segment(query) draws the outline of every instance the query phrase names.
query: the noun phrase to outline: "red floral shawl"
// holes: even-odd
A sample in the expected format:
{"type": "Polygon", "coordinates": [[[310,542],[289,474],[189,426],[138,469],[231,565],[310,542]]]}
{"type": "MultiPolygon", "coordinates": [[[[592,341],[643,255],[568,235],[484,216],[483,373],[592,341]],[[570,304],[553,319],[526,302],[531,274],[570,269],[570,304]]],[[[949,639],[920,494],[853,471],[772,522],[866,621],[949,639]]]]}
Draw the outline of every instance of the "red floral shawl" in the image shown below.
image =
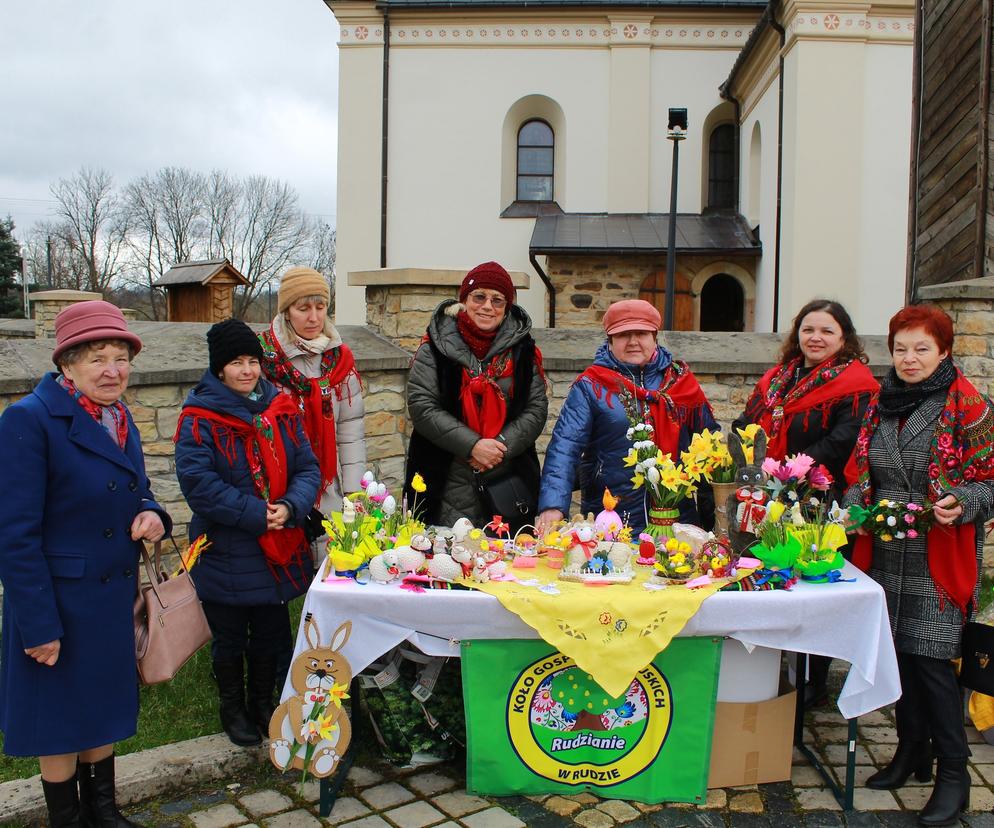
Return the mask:
{"type": "MultiPolygon", "coordinates": [[[[193,435],[198,445],[202,442],[200,427],[202,421],[209,421],[212,438],[228,462],[234,465],[236,440],[242,441],[257,495],[271,504],[287,493],[287,459],[280,426],[285,425],[292,439],[296,438],[297,421],[301,414],[290,395],[279,393],[267,409],[254,417],[254,423],[250,424],[237,417],[195,406],[187,406],[182,409],[173,442],[178,440],[183,421],[187,418],[193,418],[193,435]]],[[[275,567],[282,567],[289,577],[289,565],[293,560],[303,563],[303,550],[308,546],[302,527],[294,527],[267,531],[257,539],[273,574],[277,578],[275,567]]]]}
{"type": "Polygon", "coordinates": [[[321,375],[316,378],[308,378],[298,371],[284,352],[272,327],[259,335],[263,350],[262,364],[265,375],[288,392],[293,398],[304,416],[304,428],[319,463],[322,478],[317,500],[337,476],[338,464],[336,427],[330,394],[334,393],[340,401],[348,390],[347,379],[351,373],[358,377],[353,352],[345,344],[326,350],[321,359],[321,375]]]}
{"type": "Polygon", "coordinates": [[[648,404],[654,430],[653,438],[660,450],[678,460],[680,429],[682,425],[692,423],[705,409],[710,412],[711,408],[697,380],[685,362],[674,360],[664,372],[662,381],[658,389],[650,390],[641,387],[619,373],[609,368],[595,365],[588,368],[577,378],[576,382],[585,381],[589,383],[598,399],[604,398],[608,407],[612,407],[612,398],[624,389],[641,402],[648,404]]]}
{"type": "MultiPolygon", "coordinates": [[[[929,483],[927,498],[932,503],[942,498],[945,492],[964,483],[994,479],[994,413],[983,396],[957,368],[956,378],[950,388],[930,445],[928,471],[929,483]]],[[[973,522],[947,526],[935,525],[929,530],[926,540],[929,571],[939,595],[941,609],[945,600],[951,601],[966,618],[978,576],[976,558],[976,528],[973,522]]],[[[859,485],[864,506],[869,506],[874,498],[869,466],[869,444],[880,422],[875,398],[866,411],[853,456],[847,468],[847,478],[859,485]]],[[[864,571],[868,570],[872,561],[872,538],[868,535],[859,535],[854,548],[853,563],[864,571]]]]}
{"type": "Polygon", "coordinates": [[[759,381],[745,407],[746,416],[750,422],[759,424],[769,436],[768,455],[778,461],[787,455],[787,436],[794,418],[802,416],[805,431],[811,414],[817,412],[825,424],[833,408],[840,400],[851,398],[855,414],[859,404],[859,394],[878,392],[880,386],[867,367],[860,361],[837,362],[833,357],[817,366],[788,391],[783,390],[801,363],[801,357],[779,364],[767,371],[759,381]]]}

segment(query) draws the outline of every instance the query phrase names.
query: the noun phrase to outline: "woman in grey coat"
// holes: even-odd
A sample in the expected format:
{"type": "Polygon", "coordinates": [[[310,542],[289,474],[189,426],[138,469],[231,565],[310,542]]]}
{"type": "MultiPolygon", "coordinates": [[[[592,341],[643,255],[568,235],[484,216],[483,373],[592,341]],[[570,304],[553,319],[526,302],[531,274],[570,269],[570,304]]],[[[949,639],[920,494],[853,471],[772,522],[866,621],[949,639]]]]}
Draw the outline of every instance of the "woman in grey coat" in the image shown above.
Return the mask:
{"type": "MultiPolygon", "coordinates": [[[[546,423],[548,404],[541,355],[531,336],[531,319],[515,302],[516,294],[510,276],[497,262],[487,262],[472,269],[462,281],[458,301],[446,300],[435,310],[423,341],[412,362],[407,388],[408,408],[414,429],[408,450],[405,495],[410,506],[415,494],[410,487],[415,472],[423,477],[428,490],[417,498],[426,506],[422,518],[431,524],[452,525],[459,517],[466,517],[479,527],[491,520],[477,486],[512,473],[525,491],[533,516],[538,494],[539,465],[534,443],[546,423]]],[[[507,513],[504,517],[514,528],[515,518],[507,513]]]]}
{"type": "Polygon", "coordinates": [[[963,723],[962,696],[951,660],[960,656],[961,630],[977,603],[985,521],[994,514],[994,414],[988,402],[951,362],[953,335],[951,319],[937,307],[920,305],[904,308],[890,322],[889,344],[894,366],[882,384],[878,400],[868,408],[853,456],[857,481],[846,493],[846,503],[868,505],[882,499],[933,508],[934,525],[925,533],[895,531],[892,539],[858,537],[853,557],[884,588],[902,683],[902,696],[895,706],[899,743],[891,763],[867,779],[868,788],[899,789],[913,772],[920,782],[931,779],[933,756],[939,761],[933,793],[919,816],[920,825],[954,825],[969,802],[970,780],[965,763],[970,755],[963,723]]]}

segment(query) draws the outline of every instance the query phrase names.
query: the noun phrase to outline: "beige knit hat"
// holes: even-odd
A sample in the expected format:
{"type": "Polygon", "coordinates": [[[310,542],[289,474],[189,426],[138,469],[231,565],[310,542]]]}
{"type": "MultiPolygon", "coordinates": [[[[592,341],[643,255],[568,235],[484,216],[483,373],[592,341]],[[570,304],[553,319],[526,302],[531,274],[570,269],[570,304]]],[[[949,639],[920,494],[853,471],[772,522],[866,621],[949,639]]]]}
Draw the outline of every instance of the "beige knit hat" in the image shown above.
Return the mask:
{"type": "Polygon", "coordinates": [[[330,300],[330,288],[327,279],[319,272],[312,268],[304,267],[294,267],[287,270],[282,276],[278,292],[278,311],[282,313],[296,301],[309,296],[323,296],[327,304],[330,300]]]}

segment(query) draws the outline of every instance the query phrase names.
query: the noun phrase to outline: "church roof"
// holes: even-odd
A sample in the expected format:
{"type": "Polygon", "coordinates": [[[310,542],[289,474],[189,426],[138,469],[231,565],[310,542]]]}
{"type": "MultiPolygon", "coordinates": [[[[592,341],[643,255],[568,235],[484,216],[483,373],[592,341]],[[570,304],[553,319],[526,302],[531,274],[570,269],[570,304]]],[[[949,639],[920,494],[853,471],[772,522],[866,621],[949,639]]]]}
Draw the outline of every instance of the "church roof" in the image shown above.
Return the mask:
{"type": "MultiPolygon", "coordinates": [[[[669,214],[632,214],[566,213],[561,215],[537,217],[530,244],[530,253],[539,255],[558,254],[594,255],[665,254],[668,246],[669,214]]],[[[744,218],[736,213],[708,213],[704,214],[677,214],[676,251],[684,255],[697,253],[757,256],[761,254],[761,244],[755,239],[744,218]]]]}

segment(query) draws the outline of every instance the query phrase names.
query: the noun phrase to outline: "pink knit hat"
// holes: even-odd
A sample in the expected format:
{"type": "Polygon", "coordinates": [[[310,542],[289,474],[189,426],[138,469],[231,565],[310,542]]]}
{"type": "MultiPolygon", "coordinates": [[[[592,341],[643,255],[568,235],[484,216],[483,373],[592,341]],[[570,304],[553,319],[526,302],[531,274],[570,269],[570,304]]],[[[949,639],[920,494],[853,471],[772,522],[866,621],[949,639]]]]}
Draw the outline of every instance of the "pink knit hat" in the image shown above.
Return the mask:
{"type": "Polygon", "coordinates": [[[55,322],[56,344],[52,359],[58,366],[58,360],[62,353],[73,346],[83,343],[114,339],[124,340],[132,346],[135,355],[143,348],[139,336],[128,330],[126,321],[119,308],[108,302],[100,300],[89,300],[76,303],[62,310],[57,316],[55,322]]]}
{"type": "Polygon", "coordinates": [[[609,307],[602,320],[604,329],[608,336],[632,330],[657,332],[663,326],[659,311],[650,303],[644,300],[634,299],[617,301],[609,307]]]}

